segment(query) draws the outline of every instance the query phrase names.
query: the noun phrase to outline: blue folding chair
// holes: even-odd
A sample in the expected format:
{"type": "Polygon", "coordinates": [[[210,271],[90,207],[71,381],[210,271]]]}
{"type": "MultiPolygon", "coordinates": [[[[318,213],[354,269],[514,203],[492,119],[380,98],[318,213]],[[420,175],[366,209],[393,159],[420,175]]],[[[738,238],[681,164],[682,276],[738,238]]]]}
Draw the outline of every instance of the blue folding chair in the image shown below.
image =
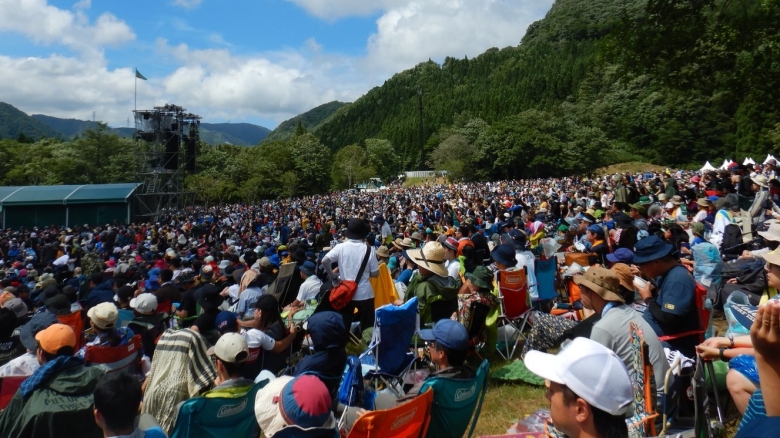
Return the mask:
{"type": "Polygon", "coordinates": [[[535,273],[538,295],[537,301],[552,300],[559,297],[559,295],[555,287],[555,284],[557,272],[557,258],[551,258],[546,260],[536,259],[535,262],[535,273]]]}
{"type": "Polygon", "coordinates": [[[170,438],[220,438],[225,436],[253,438],[259,436],[259,427],[255,415],[254,408],[257,392],[267,384],[269,380],[263,380],[252,386],[250,390],[244,395],[236,397],[195,397],[184,402],[181,406],[170,438]]]}
{"type": "MultiPolygon", "coordinates": [[[[400,306],[388,305],[377,308],[375,312],[375,324],[371,342],[366,350],[360,357],[361,364],[373,368],[366,373],[366,379],[370,382],[381,381],[400,398],[403,394],[396,388],[402,386],[403,376],[415,361],[416,357],[409,347],[415,334],[419,332],[420,324],[416,296],[400,306]]],[[[365,408],[373,410],[373,405],[365,408]]]]}

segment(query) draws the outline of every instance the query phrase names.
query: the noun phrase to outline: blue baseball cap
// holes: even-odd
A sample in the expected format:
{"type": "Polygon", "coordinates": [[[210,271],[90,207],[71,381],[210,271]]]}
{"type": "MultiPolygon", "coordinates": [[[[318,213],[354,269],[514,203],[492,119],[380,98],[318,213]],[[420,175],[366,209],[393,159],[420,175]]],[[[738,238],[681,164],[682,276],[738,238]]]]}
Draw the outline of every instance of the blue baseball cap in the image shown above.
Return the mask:
{"type": "Polygon", "coordinates": [[[432,329],[420,330],[420,338],[426,341],[433,341],[448,348],[459,351],[465,351],[468,347],[469,342],[468,333],[465,327],[457,321],[446,319],[442,319],[437,322],[432,329]]]}
{"type": "Polygon", "coordinates": [[[215,326],[220,333],[221,334],[238,331],[238,314],[228,311],[221,311],[217,316],[215,320],[215,326]]]}
{"type": "Polygon", "coordinates": [[[615,263],[623,263],[629,265],[633,263],[634,257],[634,253],[630,250],[626,248],[619,248],[613,253],[607,255],[606,257],[610,262],[615,263]]]}
{"type": "Polygon", "coordinates": [[[299,269],[302,272],[308,276],[312,276],[315,274],[316,266],[312,261],[307,260],[303,263],[299,269]]]}
{"type": "Polygon", "coordinates": [[[721,198],[718,197],[718,196],[713,195],[706,198],[706,200],[710,202],[714,202],[721,198]]]}

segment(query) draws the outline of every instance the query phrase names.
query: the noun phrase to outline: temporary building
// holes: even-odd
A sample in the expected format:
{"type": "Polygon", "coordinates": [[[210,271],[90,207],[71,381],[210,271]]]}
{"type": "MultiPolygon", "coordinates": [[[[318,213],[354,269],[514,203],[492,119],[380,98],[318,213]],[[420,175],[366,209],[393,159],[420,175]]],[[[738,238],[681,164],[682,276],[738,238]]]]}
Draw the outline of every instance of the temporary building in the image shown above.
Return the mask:
{"type": "Polygon", "coordinates": [[[707,161],[704,166],[700,169],[699,170],[700,172],[716,170],[716,168],[715,167],[711,165],[709,161],[707,161]]]}
{"type": "Polygon", "coordinates": [[[72,226],[76,224],[88,224],[129,223],[132,219],[132,195],[140,183],[122,183],[118,184],[28,186],[8,186],[0,187],[0,210],[2,214],[2,228],[58,226],[72,226]]]}

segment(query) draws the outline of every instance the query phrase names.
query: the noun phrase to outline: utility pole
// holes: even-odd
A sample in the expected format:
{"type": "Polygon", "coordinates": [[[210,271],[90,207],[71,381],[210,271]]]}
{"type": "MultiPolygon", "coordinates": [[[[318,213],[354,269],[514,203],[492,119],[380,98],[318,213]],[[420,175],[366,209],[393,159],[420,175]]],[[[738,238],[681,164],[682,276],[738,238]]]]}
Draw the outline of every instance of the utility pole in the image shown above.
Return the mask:
{"type": "Polygon", "coordinates": [[[423,101],[422,99],[423,93],[421,88],[418,88],[417,91],[418,99],[419,121],[419,146],[420,150],[419,165],[418,169],[423,171],[424,164],[423,159],[424,155],[423,122],[423,101]]]}

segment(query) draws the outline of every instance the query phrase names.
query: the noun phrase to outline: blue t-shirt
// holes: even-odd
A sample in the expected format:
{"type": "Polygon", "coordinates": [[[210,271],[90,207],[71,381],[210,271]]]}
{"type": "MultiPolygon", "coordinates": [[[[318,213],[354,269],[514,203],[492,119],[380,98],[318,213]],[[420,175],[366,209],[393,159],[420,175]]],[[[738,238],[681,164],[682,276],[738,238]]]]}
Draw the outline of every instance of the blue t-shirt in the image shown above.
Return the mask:
{"type": "Polygon", "coordinates": [[[396,279],[396,282],[401,282],[408,286],[410,280],[412,276],[412,270],[408,269],[405,269],[400,273],[396,279]]]}
{"type": "Polygon", "coordinates": [[[780,428],[780,417],[757,417],[757,418],[749,422],[743,428],[739,430],[735,437],[736,438],[763,438],[776,437],[780,428]]]}

